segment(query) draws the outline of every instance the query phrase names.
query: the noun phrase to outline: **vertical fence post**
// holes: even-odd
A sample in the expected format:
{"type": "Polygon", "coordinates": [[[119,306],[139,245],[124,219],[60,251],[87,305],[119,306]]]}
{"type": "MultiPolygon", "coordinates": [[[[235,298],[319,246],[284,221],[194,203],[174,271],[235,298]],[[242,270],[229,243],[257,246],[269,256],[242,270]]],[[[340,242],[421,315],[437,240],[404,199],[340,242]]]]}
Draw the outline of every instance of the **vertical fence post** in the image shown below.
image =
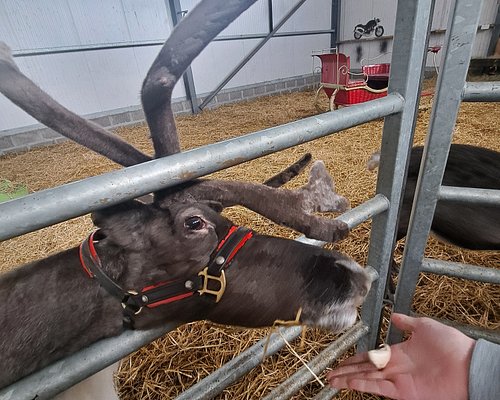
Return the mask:
{"type": "Polygon", "coordinates": [[[374,283],[362,309],[362,319],[370,328],[370,333],[359,342],[357,351],[365,351],[375,346],[379,335],[381,316],[386,283],[393,252],[399,210],[408,164],[408,158],[412,143],[425,64],[428,39],[434,6],[434,0],[399,0],[397,10],[390,78],[388,93],[399,93],[405,100],[403,111],[398,114],[386,117],[384,125],[381,149],[381,159],[377,184],[377,194],[382,194],[390,200],[389,211],[373,218],[368,259],[368,263],[378,271],[380,279],[374,283]]]}
{"type": "MultiPolygon", "coordinates": [[[[433,109],[431,114],[427,137],[423,155],[410,219],[402,265],[396,292],[394,311],[409,314],[427,240],[429,234],[438,197],[439,190],[446,165],[454,128],[465,82],[481,9],[481,1],[475,0],[456,0],[450,6],[450,16],[444,43],[444,55],[441,63],[433,109]]],[[[390,327],[389,334],[390,343],[400,341],[402,336],[395,328],[390,327]]]]}
{"type": "MultiPolygon", "coordinates": [[[[194,77],[191,66],[189,66],[186,70],[183,75],[183,79],[185,91],[187,99],[190,102],[192,114],[198,114],[201,110],[199,106],[196,90],[195,88],[194,77]]],[[[166,0],[166,5],[170,10],[171,17],[174,29],[183,17],[184,12],[181,8],[180,0],[166,0]]]]}

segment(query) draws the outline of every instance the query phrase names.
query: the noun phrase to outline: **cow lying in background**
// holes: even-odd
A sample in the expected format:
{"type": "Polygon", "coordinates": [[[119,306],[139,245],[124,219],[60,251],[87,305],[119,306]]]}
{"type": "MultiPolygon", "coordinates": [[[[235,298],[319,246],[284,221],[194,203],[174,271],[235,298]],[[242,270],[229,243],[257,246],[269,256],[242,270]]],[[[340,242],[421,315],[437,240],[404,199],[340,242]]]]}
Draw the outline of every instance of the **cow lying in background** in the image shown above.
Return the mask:
{"type": "MultiPolygon", "coordinates": [[[[461,203],[442,200],[438,200],[431,228],[431,232],[436,235],[438,239],[471,250],[500,250],[500,207],[470,203],[461,203]]],[[[450,150],[442,182],[444,186],[467,187],[485,189],[500,189],[500,153],[486,148],[461,144],[452,144],[450,150]]],[[[406,236],[424,147],[419,146],[412,149],[409,163],[407,180],[402,202],[400,217],[397,233],[398,240],[406,236]]],[[[368,162],[367,168],[371,170],[377,167],[380,155],[376,152],[368,162]]]]}

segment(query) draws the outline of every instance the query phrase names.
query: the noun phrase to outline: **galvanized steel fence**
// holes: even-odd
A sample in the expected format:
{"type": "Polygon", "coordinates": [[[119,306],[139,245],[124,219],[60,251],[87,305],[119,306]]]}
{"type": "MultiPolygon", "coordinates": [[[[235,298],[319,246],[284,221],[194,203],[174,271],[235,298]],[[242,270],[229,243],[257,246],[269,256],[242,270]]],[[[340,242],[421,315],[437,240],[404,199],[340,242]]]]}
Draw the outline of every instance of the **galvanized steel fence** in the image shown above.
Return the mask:
{"type": "MultiPolygon", "coordinates": [[[[0,239],[4,240],[129,199],[183,182],[186,176],[199,177],[224,168],[331,134],[385,116],[377,189],[375,197],[339,217],[352,228],[365,220],[373,218],[368,260],[374,283],[362,309],[361,320],[307,364],[316,373],[320,373],[357,342],[359,351],[373,348],[380,336],[380,324],[385,288],[394,249],[397,223],[416,120],[434,0],[399,0],[398,5],[388,97],[380,99],[214,144],[37,193],[0,205],[0,239]]],[[[394,311],[409,313],[419,272],[429,272],[500,284],[500,270],[427,259],[423,255],[437,200],[446,199],[500,205],[499,191],[442,187],[441,183],[460,101],[500,101],[500,82],[469,83],[465,81],[481,6],[478,0],[456,0],[452,5],[429,131],[416,193],[394,305],[394,311]]],[[[169,323],[153,330],[126,332],[117,337],[105,339],[10,386],[0,390],[0,399],[48,399],[113,363],[174,328],[177,324],[169,323]]],[[[264,348],[264,339],[179,396],[178,399],[211,399],[262,361],[264,348]]],[[[303,368],[267,395],[265,399],[288,399],[310,380],[310,372],[303,368]]],[[[273,354],[286,344],[280,335],[272,334],[266,355],[273,354]]],[[[462,326],[469,335],[500,341],[494,333],[462,326]]],[[[291,327],[280,331],[288,341],[299,336],[300,328],[291,327]]],[[[337,392],[325,387],[314,399],[331,399],[337,392]]],[[[390,327],[389,336],[391,342],[400,340],[400,334],[390,327]]],[[[299,240],[321,246],[322,242],[301,238],[299,240]]]]}

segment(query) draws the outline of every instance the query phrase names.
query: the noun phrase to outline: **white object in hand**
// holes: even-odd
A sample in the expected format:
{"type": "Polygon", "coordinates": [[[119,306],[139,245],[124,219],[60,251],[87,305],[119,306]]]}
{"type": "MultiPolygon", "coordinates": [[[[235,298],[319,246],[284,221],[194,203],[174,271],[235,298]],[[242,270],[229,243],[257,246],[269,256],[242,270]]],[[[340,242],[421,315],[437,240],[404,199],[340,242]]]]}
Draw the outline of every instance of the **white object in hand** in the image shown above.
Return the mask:
{"type": "Polygon", "coordinates": [[[391,356],[391,350],[390,346],[386,344],[382,344],[379,349],[372,350],[368,351],[368,357],[371,363],[378,369],[383,369],[387,365],[390,360],[391,356]]]}

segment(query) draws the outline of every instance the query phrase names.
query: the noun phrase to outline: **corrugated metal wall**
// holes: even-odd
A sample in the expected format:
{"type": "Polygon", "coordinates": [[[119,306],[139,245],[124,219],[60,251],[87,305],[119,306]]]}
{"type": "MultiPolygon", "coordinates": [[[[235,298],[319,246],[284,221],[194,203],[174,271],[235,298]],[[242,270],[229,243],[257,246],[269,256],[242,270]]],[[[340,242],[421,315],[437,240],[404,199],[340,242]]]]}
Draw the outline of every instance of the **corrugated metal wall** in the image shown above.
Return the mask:
{"type": "MultiPolygon", "coordinates": [[[[266,81],[312,73],[311,51],[330,47],[330,35],[314,35],[307,36],[272,38],[242,70],[228,84],[228,88],[266,81]]],[[[240,61],[247,54],[259,43],[260,39],[251,40],[224,42],[214,42],[210,44],[192,65],[196,88],[199,93],[208,92],[228,74],[240,61]]],[[[279,32],[291,32],[327,29],[331,29],[331,0],[308,0],[285,24],[279,32]]],[[[223,32],[220,36],[268,32],[268,18],[267,1],[260,0],[223,32]]],[[[273,17],[275,24],[280,21],[296,2],[288,0],[273,0],[273,17]]],[[[183,0],[180,4],[187,5],[199,2],[183,0]]]]}
{"type": "MultiPolygon", "coordinates": [[[[362,65],[383,62],[390,62],[392,49],[392,37],[394,33],[395,17],[397,0],[361,0],[353,1],[343,0],[341,4],[339,27],[339,50],[351,57],[351,68],[358,68],[362,65]],[[354,27],[358,24],[364,24],[376,17],[380,19],[380,23],[384,28],[384,36],[378,40],[373,40],[374,34],[355,41],[353,34],[354,27]]],[[[498,0],[484,0],[480,21],[480,27],[475,40],[472,57],[477,58],[486,57],[488,48],[491,38],[492,30],[490,25],[495,23],[498,7],[498,0]]],[[[432,32],[429,42],[429,46],[441,45],[444,38],[451,0],[436,0],[432,26],[432,32]]],[[[440,63],[440,52],[435,58],[430,54],[427,60],[428,68],[440,63]]]]}
{"type": "MultiPolygon", "coordinates": [[[[33,49],[52,49],[60,47],[161,40],[167,37],[171,29],[170,17],[164,0],[50,0],[0,0],[0,39],[6,42],[15,52],[33,49]]],[[[139,92],[143,78],[161,46],[151,46],[23,57],[15,59],[21,69],[40,86],[65,106],[81,115],[86,115],[140,105],[139,92]]],[[[330,34],[296,37],[273,38],[228,84],[228,88],[312,73],[311,51],[329,46],[330,34]]],[[[210,44],[192,65],[197,94],[203,94],[212,91],[218,84],[261,39],[215,42],[210,44]]],[[[279,31],[331,29],[331,0],[309,0],[279,31]]],[[[268,33],[268,0],[260,0],[236,21],[231,24],[221,35],[236,35],[254,33],[268,33]]],[[[0,96],[0,132],[30,125],[37,122],[0,96]]],[[[275,24],[293,7],[296,1],[282,0],[273,0],[273,13],[275,24]]],[[[198,1],[181,0],[182,9],[190,11],[198,1]]],[[[174,90],[174,98],[186,96],[182,82],[174,90]]]]}
{"type": "MultiPolygon", "coordinates": [[[[163,38],[167,37],[171,29],[164,0],[90,0],[86,1],[66,0],[0,0],[0,39],[6,42],[13,50],[56,49],[60,47],[130,42],[163,38]]],[[[158,51],[158,46],[120,49],[22,57],[15,59],[21,69],[40,86],[64,105],[78,113],[84,115],[139,104],[139,89],[148,67],[158,51]]],[[[37,122],[0,96],[0,131],[32,124],[37,122]]],[[[182,86],[176,92],[177,97],[183,95],[182,86]]]]}
{"type": "MultiPolygon", "coordinates": [[[[99,45],[164,40],[172,28],[165,0],[50,0],[0,0],[0,39],[7,43],[16,51],[43,49],[55,49],[68,46],[99,45]]],[[[140,86],[149,66],[159,50],[160,46],[138,47],[23,57],[16,60],[26,74],[64,105],[82,116],[138,106],[140,86]]],[[[339,29],[340,50],[351,56],[351,67],[358,68],[361,63],[390,62],[397,0],[342,0],[339,29]],[[385,31],[383,40],[354,40],[353,27],[379,16],[385,31]]],[[[230,88],[312,73],[311,51],[324,49],[330,47],[330,34],[273,38],[257,54],[229,83],[226,88],[230,88]]],[[[197,94],[206,94],[215,88],[218,84],[261,39],[212,42],[194,62],[192,66],[197,94]]],[[[308,0],[281,29],[282,32],[330,29],[332,0],[308,0]]],[[[268,0],[260,0],[236,21],[231,24],[221,35],[266,34],[269,29],[268,0]]],[[[0,132],[31,125],[37,122],[0,96],[0,132]]],[[[450,0],[436,0],[430,45],[442,44],[450,0]]],[[[485,57],[491,36],[491,28],[478,31],[473,57],[485,57]]],[[[480,23],[485,26],[494,23],[499,0],[485,0],[480,23]]],[[[276,24],[291,8],[296,1],[284,0],[273,0],[273,19],[276,24]]],[[[189,11],[200,0],[181,0],[181,9],[189,11]]],[[[174,99],[186,96],[181,82],[174,90],[174,99]]],[[[439,53],[435,59],[429,55],[427,66],[440,62],[439,53]]]]}

